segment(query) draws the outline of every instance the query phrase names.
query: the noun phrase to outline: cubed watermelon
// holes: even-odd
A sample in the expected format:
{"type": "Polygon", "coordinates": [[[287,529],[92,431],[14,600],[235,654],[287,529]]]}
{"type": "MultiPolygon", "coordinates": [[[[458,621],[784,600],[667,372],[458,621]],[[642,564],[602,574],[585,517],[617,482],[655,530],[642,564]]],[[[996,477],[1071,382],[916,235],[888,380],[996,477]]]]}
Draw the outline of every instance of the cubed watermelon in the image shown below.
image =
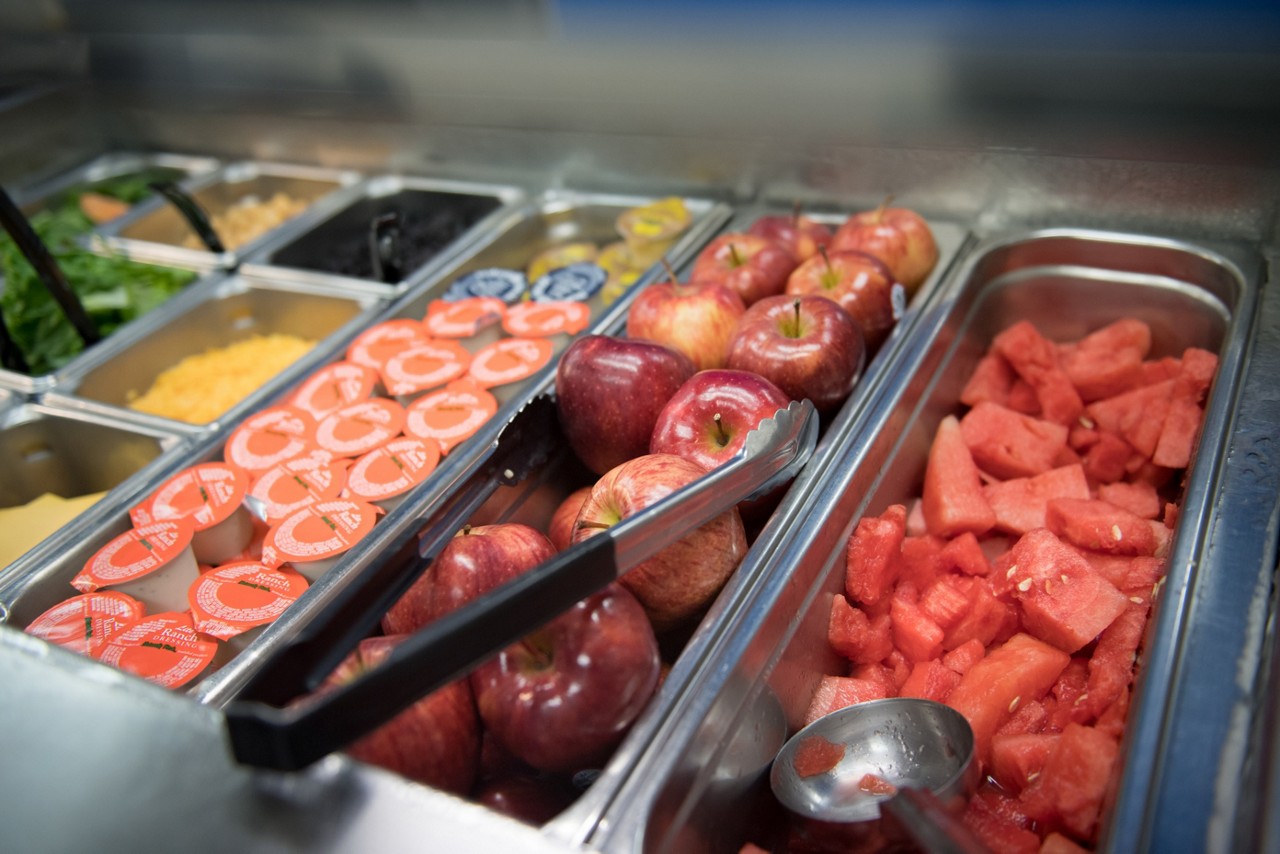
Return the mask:
{"type": "Polygon", "coordinates": [[[989,574],[991,567],[980,541],[972,532],[965,532],[949,540],[938,556],[945,571],[953,571],[972,576],[985,576],[989,574]]]}
{"type": "Polygon", "coordinates": [[[1176,357],[1167,356],[1157,359],[1149,360],[1143,363],[1143,369],[1141,385],[1153,385],[1168,380],[1174,379],[1181,371],[1181,360],[1176,357]]]}
{"type": "Polygon", "coordinates": [[[931,535],[907,536],[902,543],[896,575],[900,581],[908,583],[919,589],[925,589],[947,570],[942,557],[942,553],[948,541],[931,535]]]}
{"type": "Polygon", "coordinates": [[[929,660],[941,655],[944,632],[928,615],[899,588],[892,598],[891,612],[894,646],[912,663],[929,660]]]}
{"type": "Polygon", "coordinates": [[[1086,705],[1088,676],[1087,659],[1082,656],[1074,656],[1071,662],[1055,683],[1045,701],[1045,706],[1049,716],[1046,726],[1046,731],[1060,732],[1070,723],[1089,723],[1092,719],[1091,712],[1086,705]]]}
{"type": "Polygon", "coordinates": [[[1001,786],[1015,795],[1039,775],[1061,736],[1057,733],[1038,733],[1004,734],[997,733],[992,739],[990,773],[1001,786]]]}
{"type": "Polygon", "coordinates": [[[969,800],[962,818],[964,824],[994,854],[1035,854],[1040,848],[1040,837],[1028,828],[1029,824],[1025,819],[1019,820],[1017,811],[1006,805],[1012,798],[990,786],[985,786],[969,800]]]}
{"type": "Polygon", "coordinates": [[[972,639],[957,646],[943,655],[942,663],[957,673],[963,675],[975,664],[983,659],[986,653],[985,646],[980,640],[972,639]]]}
{"type": "Polygon", "coordinates": [[[1055,498],[1048,502],[1046,508],[1046,527],[1064,540],[1080,547],[1104,553],[1127,555],[1154,555],[1160,543],[1150,521],[1108,502],[1089,498],[1055,498]]]}
{"type": "Polygon", "coordinates": [[[938,658],[927,661],[917,662],[914,666],[911,674],[901,687],[899,696],[926,699],[938,702],[945,702],[947,696],[960,681],[961,675],[947,667],[938,658]]]}
{"type": "Polygon", "coordinates": [[[1170,406],[1174,384],[1174,380],[1167,380],[1156,384],[1143,386],[1121,394],[1091,403],[1085,410],[1086,415],[1102,430],[1122,436],[1137,452],[1149,459],[1154,452],[1170,406]]]}
{"type": "Polygon", "coordinates": [[[1156,445],[1152,455],[1152,462],[1157,465],[1170,468],[1184,468],[1189,466],[1198,437],[1204,413],[1200,405],[1183,397],[1174,397],[1171,402],[1156,445]]]}
{"type": "Polygon", "coordinates": [[[1012,550],[1014,569],[1008,575],[1015,595],[1021,605],[1023,624],[1030,633],[1068,653],[1076,652],[1097,637],[1128,605],[1128,598],[1092,568],[1084,558],[1046,529],[1037,529],[1022,537],[1012,550]]]}
{"type": "Polygon", "coordinates": [[[1042,410],[1040,401],[1033,386],[1021,378],[1017,378],[1011,387],[1005,404],[1010,410],[1031,416],[1039,416],[1042,410]]]}
{"type": "Polygon", "coordinates": [[[1043,417],[1047,420],[1064,426],[1074,423],[1083,410],[1083,403],[1075,388],[1057,361],[1056,351],[1053,344],[1042,336],[1030,322],[1022,321],[1007,328],[995,337],[991,348],[1010,362],[1017,374],[1033,388],[1043,417]]]}
{"type": "Polygon", "coordinates": [[[1142,321],[1132,318],[1124,318],[1085,336],[1072,350],[1062,353],[1061,362],[1063,370],[1074,385],[1084,401],[1093,401],[1126,391],[1142,381],[1142,363],[1150,348],[1151,339],[1149,327],[1142,321]]]}
{"type": "Polygon", "coordinates": [[[954,623],[945,630],[943,640],[943,650],[951,650],[971,641],[979,641],[983,646],[1005,639],[1017,630],[1019,623],[1016,611],[1009,603],[1000,600],[993,591],[990,583],[986,578],[963,578],[964,588],[969,597],[967,610],[954,623]]]}
{"type": "Polygon", "coordinates": [[[1126,476],[1128,462],[1136,456],[1141,457],[1126,440],[1116,433],[1101,429],[1097,435],[1097,439],[1085,452],[1083,464],[1086,475],[1092,481],[1100,483],[1112,483],[1120,481],[1126,476]]]}
{"type": "Polygon", "coordinates": [[[1051,832],[1045,837],[1038,854],[1087,854],[1089,849],[1084,848],[1062,834],[1055,832],[1051,832]]]}
{"type": "Polygon", "coordinates": [[[946,416],[939,425],[928,456],[923,489],[923,509],[929,532],[937,536],[948,537],[967,531],[980,535],[989,530],[995,523],[994,514],[983,495],[981,481],[977,467],[963,438],[958,420],[953,416],[946,416]]]}
{"type": "Polygon", "coordinates": [[[891,697],[897,695],[900,685],[900,679],[888,665],[881,663],[871,664],[852,664],[848,676],[866,681],[880,687],[886,695],[891,697]]]}
{"type": "Polygon", "coordinates": [[[1066,446],[1068,431],[1065,426],[1025,415],[994,403],[984,402],[978,404],[960,420],[961,432],[977,466],[984,471],[1000,479],[1031,476],[1048,470],[1066,446]]]}
{"type": "Polygon", "coordinates": [[[890,506],[880,517],[864,517],[858,523],[849,541],[846,556],[846,592],[851,600],[866,604],[875,604],[888,594],[895,578],[896,559],[905,534],[906,511],[903,505],[890,506]]]}
{"type": "Polygon", "coordinates": [[[983,492],[996,517],[996,530],[1021,535],[1037,528],[1045,527],[1045,513],[1049,500],[1056,498],[1090,498],[1090,492],[1084,469],[1081,465],[1072,465],[1053,469],[1032,477],[1015,479],[984,485],[983,492]]]}
{"type": "Polygon", "coordinates": [[[1100,636],[1088,663],[1087,707],[1092,718],[1100,717],[1129,685],[1133,679],[1138,647],[1142,639],[1150,606],[1145,600],[1132,603],[1100,636]]]}
{"type": "Polygon", "coordinates": [[[1068,654],[1027,634],[1020,633],[990,651],[986,657],[968,670],[948,697],[948,704],[959,711],[969,720],[974,732],[977,755],[982,762],[988,762],[991,738],[999,726],[1013,714],[1021,703],[1042,699],[1071,660],[1068,654]]]}
{"type": "Polygon", "coordinates": [[[1023,791],[1019,799],[1030,817],[1051,826],[1060,826],[1075,838],[1088,843],[1094,841],[1097,822],[1118,752],[1118,743],[1112,736],[1095,728],[1072,724],[1065,728],[1054,751],[1050,755],[1041,774],[1023,791]]]}
{"type": "Polygon", "coordinates": [[[1132,688],[1126,688],[1120,695],[1098,718],[1095,724],[1095,728],[1109,735],[1118,741],[1123,735],[1132,696],[1132,688]]]}
{"type": "Polygon", "coordinates": [[[804,720],[804,726],[827,714],[856,703],[879,699],[883,699],[888,696],[882,684],[868,680],[851,677],[831,676],[823,676],[812,699],[804,720]]]}
{"type": "Polygon", "coordinates": [[[1010,389],[1016,377],[1014,370],[1005,359],[997,354],[989,352],[979,360],[960,395],[960,402],[968,406],[974,406],[982,402],[993,402],[1003,405],[1007,402],[1010,389]]]}
{"type": "MultiPolygon", "coordinates": [[[[1154,486],[1146,482],[1131,483],[1119,482],[1121,483],[1100,484],[1097,489],[1097,498],[1119,507],[1123,508],[1136,515],[1146,519],[1158,519],[1161,514],[1162,502],[1154,486]]],[[[1057,496],[1060,497],[1083,497],[1082,496],[1057,496]]]]}
{"type": "Polygon", "coordinates": [[[962,618],[971,607],[972,596],[970,578],[949,573],[940,576],[920,594],[917,604],[926,615],[945,632],[962,618]]]}
{"type": "Polygon", "coordinates": [[[873,663],[881,661],[893,648],[890,630],[891,621],[887,614],[871,620],[861,609],[851,606],[843,595],[837,594],[833,597],[829,620],[828,637],[830,644],[835,651],[855,663],[873,663]]]}
{"type": "Polygon", "coordinates": [[[1045,732],[1048,724],[1049,716],[1048,712],[1043,701],[1019,702],[1013,714],[997,730],[997,734],[1008,735],[1045,732]]]}

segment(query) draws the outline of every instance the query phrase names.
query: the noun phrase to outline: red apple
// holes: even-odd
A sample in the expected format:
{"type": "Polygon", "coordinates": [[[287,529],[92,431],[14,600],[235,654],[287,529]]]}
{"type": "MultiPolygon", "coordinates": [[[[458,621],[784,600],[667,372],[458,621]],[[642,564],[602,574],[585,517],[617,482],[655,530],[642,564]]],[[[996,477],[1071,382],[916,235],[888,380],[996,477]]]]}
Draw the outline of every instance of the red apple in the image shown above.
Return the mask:
{"type": "Polygon", "coordinates": [[[728,344],[738,320],[745,311],[745,305],[740,297],[726,286],[715,283],[680,283],[673,280],[650,284],[636,296],[629,310],[626,331],[629,337],[647,339],[672,347],[688,356],[698,370],[725,366],[728,344]]]}
{"type": "Polygon", "coordinates": [[[828,254],[824,250],[799,266],[789,279],[786,291],[788,295],[816,294],[834,300],[852,316],[859,326],[868,350],[874,352],[883,342],[905,309],[905,292],[884,263],[869,254],[853,251],[828,254]]]}
{"type": "Polygon", "coordinates": [[[579,793],[568,781],[556,776],[531,773],[509,773],[481,783],[476,794],[476,801],[497,812],[528,824],[538,826],[546,823],[569,807],[577,798],[579,793]]]}
{"type": "Polygon", "coordinates": [[[546,536],[532,527],[517,523],[503,523],[489,526],[466,527],[450,541],[419,579],[412,585],[382,619],[382,629],[387,634],[409,633],[520,575],[554,556],[556,550],[546,536]]]}
{"type": "Polygon", "coordinates": [[[750,371],[765,377],[792,399],[810,399],[819,412],[827,413],[835,410],[853,390],[864,364],[865,348],[859,327],[848,313],[832,300],[814,295],[781,296],[764,299],[750,307],[740,322],[730,347],[729,368],[750,371]]]}
{"type": "MultiPolygon", "coordinates": [[[[629,570],[619,581],[638,598],[657,630],[671,628],[699,614],[721,589],[746,553],[746,538],[741,516],[735,507],[629,570]]],[[[579,542],[635,514],[704,475],[705,467],[672,454],[648,454],[626,462],[607,473],[595,484],[575,523],[574,542],[579,542]]]]}
{"type": "Polygon", "coordinates": [[[476,669],[470,677],[484,726],[513,754],[536,769],[547,771],[573,771],[601,762],[624,735],[649,700],[658,680],[660,661],[656,638],[643,609],[633,596],[618,584],[611,584],[602,591],[584,599],[537,632],[512,645],[476,669]]]}
{"type": "MultiPolygon", "coordinates": [[[[465,678],[448,684],[421,699],[382,726],[350,746],[346,752],[358,760],[382,767],[424,784],[460,795],[468,795],[475,781],[480,763],[481,738],[480,725],[470,684],[465,678]]],[[[387,657],[404,636],[379,636],[363,640],[352,654],[328,677],[322,691],[353,681],[387,657]]]]}
{"type": "Polygon", "coordinates": [[[739,295],[747,306],[765,297],[783,293],[789,275],[799,263],[787,248],[765,237],[742,233],[727,233],[718,237],[705,247],[695,261],[689,280],[696,282],[714,282],[725,285],[739,295]]]}
{"type": "Polygon", "coordinates": [[[832,237],[832,231],[824,224],[802,215],[797,211],[790,215],[769,215],[758,218],[747,231],[751,234],[766,237],[788,249],[799,264],[830,244],[832,237]]]}
{"type": "Polygon", "coordinates": [[[576,340],[562,355],[556,373],[557,410],[561,426],[571,447],[582,462],[598,476],[622,462],[647,452],[649,439],[658,414],[666,401],[696,370],[691,360],[679,350],[648,340],[589,335],[576,340]]]}
{"type": "Polygon", "coordinates": [[[771,382],[759,374],[741,370],[719,369],[702,371],[696,374],[675,393],[659,415],[650,444],[650,452],[656,454],[673,454],[691,461],[708,471],[728,462],[741,449],[748,433],[762,421],[788,405],[792,399],[771,382]]]}
{"type": "Polygon", "coordinates": [[[854,214],[838,229],[830,245],[830,252],[861,251],[870,254],[884,262],[891,270],[895,279],[903,285],[909,296],[913,295],[928,276],[938,261],[939,251],[931,229],[920,215],[908,209],[888,207],[891,197],[874,210],[854,214]]]}
{"type": "Polygon", "coordinates": [[[563,551],[571,544],[575,521],[583,504],[593,488],[589,485],[577,489],[572,492],[559,504],[554,512],[548,528],[548,538],[558,551],[563,551]]]}

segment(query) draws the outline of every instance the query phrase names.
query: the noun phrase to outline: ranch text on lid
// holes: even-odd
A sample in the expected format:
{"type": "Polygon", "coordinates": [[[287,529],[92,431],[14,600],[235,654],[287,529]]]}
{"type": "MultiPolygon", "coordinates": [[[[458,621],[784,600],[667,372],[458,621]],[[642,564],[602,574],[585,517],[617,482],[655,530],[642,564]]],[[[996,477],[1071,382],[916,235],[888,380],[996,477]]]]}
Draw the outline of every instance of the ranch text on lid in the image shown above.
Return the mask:
{"type": "Polygon", "coordinates": [[[428,306],[424,326],[429,334],[435,337],[453,339],[472,337],[493,324],[500,322],[506,311],[506,303],[501,299],[494,297],[472,297],[452,302],[434,299],[428,306]]]}
{"type": "Polygon", "coordinates": [[[112,636],[100,649],[97,658],[103,662],[167,688],[177,688],[189,682],[207,668],[217,651],[217,642],[202,639],[196,631],[190,613],[166,612],[141,619],[112,636]]]}
{"type": "Polygon", "coordinates": [[[304,410],[293,406],[283,405],[266,409],[251,416],[235,429],[224,445],[223,455],[225,460],[253,474],[308,452],[314,445],[316,420],[304,410]]]}
{"type": "Polygon", "coordinates": [[[295,513],[271,527],[264,542],[262,562],[268,566],[277,567],[284,563],[318,561],[344,553],[367,535],[373,528],[380,512],[377,507],[368,503],[351,499],[336,499],[331,501],[317,502],[295,513]]]}
{"type": "Polygon", "coordinates": [[[589,324],[591,315],[589,306],[582,302],[535,302],[531,301],[512,307],[503,322],[504,330],[515,337],[548,337],[559,334],[573,335],[583,330],[589,324]]]}
{"type": "Polygon", "coordinates": [[[82,570],[71,582],[76,589],[86,593],[108,586],[125,583],[161,569],[190,546],[195,530],[191,521],[184,518],[157,521],[128,531],[112,539],[89,559],[82,570]]]}
{"type": "Polygon", "coordinates": [[[446,454],[454,447],[471,436],[497,412],[497,399],[483,387],[468,378],[450,384],[441,390],[429,393],[411,403],[406,411],[405,434],[438,442],[442,454],[446,454]]]}
{"type": "Polygon", "coordinates": [[[401,350],[418,342],[429,339],[426,329],[420,322],[409,319],[396,319],[379,323],[359,335],[347,349],[347,360],[373,369],[378,370],[386,360],[401,350]]]}
{"type": "Polygon", "coordinates": [[[113,591],[99,591],[72,597],[57,604],[36,618],[24,631],[29,634],[84,655],[93,656],[108,638],[143,616],[146,610],[141,602],[125,594],[113,591]]]}
{"type": "Polygon", "coordinates": [[[322,419],[316,428],[315,441],[319,447],[337,457],[351,457],[358,456],[386,443],[401,433],[405,417],[404,408],[396,401],[378,397],[347,405],[322,419]]]}
{"type": "Polygon", "coordinates": [[[188,595],[196,629],[200,632],[225,641],[253,628],[273,622],[308,589],[308,581],[297,572],[287,568],[274,569],[254,560],[225,564],[204,574],[191,585],[188,595]]]}
{"type": "Polygon", "coordinates": [[[530,376],[549,362],[553,354],[553,345],[549,340],[540,338],[508,338],[493,343],[475,354],[469,369],[469,375],[482,386],[491,387],[524,379],[530,376]]]}
{"type": "Polygon", "coordinates": [[[411,437],[401,437],[359,458],[350,469],[347,485],[348,493],[358,499],[374,502],[402,494],[426,479],[435,468],[440,458],[439,444],[411,437]]]}
{"type": "Polygon", "coordinates": [[[237,466],[221,462],[210,462],[196,465],[179,472],[151,493],[147,500],[133,509],[130,514],[135,527],[163,519],[188,518],[193,522],[196,531],[203,531],[229,518],[241,505],[249,485],[249,475],[237,466]]]}
{"type": "Polygon", "coordinates": [[[368,398],[373,394],[378,381],[378,374],[374,368],[349,361],[338,361],[322,367],[305,380],[288,402],[306,411],[318,420],[344,405],[368,398]]]}
{"type": "Polygon", "coordinates": [[[419,343],[396,354],[384,363],[381,373],[384,388],[392,395],[410,395],[420,391],[440,386],[463,375],[472,359],[470,351],[450,339],[419,343]]]}

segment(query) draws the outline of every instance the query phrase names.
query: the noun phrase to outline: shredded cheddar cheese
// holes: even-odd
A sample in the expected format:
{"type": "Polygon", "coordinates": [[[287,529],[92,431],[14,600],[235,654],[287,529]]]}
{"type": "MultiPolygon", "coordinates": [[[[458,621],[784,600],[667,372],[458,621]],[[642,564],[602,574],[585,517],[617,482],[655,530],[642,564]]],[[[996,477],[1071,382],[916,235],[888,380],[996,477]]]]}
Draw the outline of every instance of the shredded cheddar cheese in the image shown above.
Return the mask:
{"type": "Polygon", "coordinates": [[[316,342],[285,334],[256,335],[222,348],[215,348],[185,358],[159,375],[145,393],[132,399],[128,405],[134,410],[195,424],[204,424],[214,420],[310,350],[316,342]]]}

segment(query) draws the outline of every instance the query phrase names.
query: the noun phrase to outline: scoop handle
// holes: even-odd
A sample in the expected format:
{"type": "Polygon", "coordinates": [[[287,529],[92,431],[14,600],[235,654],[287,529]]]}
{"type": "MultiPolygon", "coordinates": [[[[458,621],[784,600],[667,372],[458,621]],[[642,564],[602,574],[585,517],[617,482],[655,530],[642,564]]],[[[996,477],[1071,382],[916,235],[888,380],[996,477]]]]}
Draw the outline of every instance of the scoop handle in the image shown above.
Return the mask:
{"type": "Polygon", "coordinates": [[[907,835],[927,854],[990,854],[989,849],[980,842],[966,826],[948,811],[936,795],[926,789],[902,788],[892,797],[881,804],[882,812],[888,813],[907,835]]]}
{"type": "Polygon", "coordinates": [[[208,216],[197,201],[174,183],[169,181],[155,181],[148,185],[152,190],[161,195],[176,208],[209,251],[219,254],[226,252],[225,246],[213,228],[208,216]]]}

